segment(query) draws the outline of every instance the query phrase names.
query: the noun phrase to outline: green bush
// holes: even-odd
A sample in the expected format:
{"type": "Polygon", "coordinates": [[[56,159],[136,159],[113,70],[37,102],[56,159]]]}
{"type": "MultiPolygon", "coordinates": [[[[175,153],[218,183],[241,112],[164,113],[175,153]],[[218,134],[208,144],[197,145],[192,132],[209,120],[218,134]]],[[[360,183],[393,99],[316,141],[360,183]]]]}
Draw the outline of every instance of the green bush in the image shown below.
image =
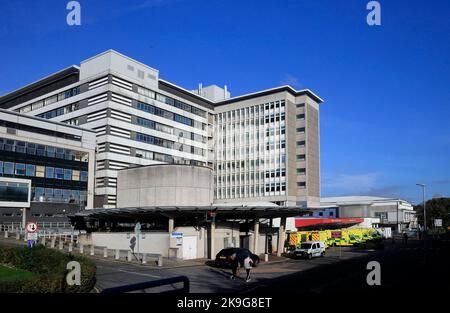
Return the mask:
{"type": "Polygon", "coordinates": [[[95,284],[95,280],[96,268],[94,263],[89,259],[79,256],[75,256],[71,254],[65,254],[58,251],[47,249],[43,246],[39,245],[31,249],[25,248],[0,247],[0,264],[4,264],[15,268],[28,271],[38,275],[34,278],[4,282],[0,279],[0,292],[46,293],[66,293],[89,292],[95,284]],[[68,272],[66,268],[68,262],[75,261],[80,262],[81,270],[81,286],[69,286],[66,282],[66,276],[68,272]]]}

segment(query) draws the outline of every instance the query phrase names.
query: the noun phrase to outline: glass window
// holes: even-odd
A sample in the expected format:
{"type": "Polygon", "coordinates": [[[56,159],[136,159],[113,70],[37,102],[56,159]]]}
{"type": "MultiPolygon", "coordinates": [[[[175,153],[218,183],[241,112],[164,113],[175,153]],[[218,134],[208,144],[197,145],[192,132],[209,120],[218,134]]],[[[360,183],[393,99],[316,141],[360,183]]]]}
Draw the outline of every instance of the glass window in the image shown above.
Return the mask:
{"type": "Polygon", "coordinates": [[[45,146],[43,145],[38,145],[37,148],[36,154],[39,156],[45,156],[45,146]]]}
{"type": "Polygon", "coordinates": [[[80,171],[78,170],[73,170],[72,175],[72,180],[77,181],[81,180],[80,179],[80,171]]]}
{"type": "Polygon", "coordinates": [[[81,181],[87,181],[88,179],[88,172],[86,171],[81,171],[80,178],[81,181]]]}
{"type": "Polygon", "coordinates": [[[55,168],[55,178],[58,179],[64,179],[64,170],[61,168],[55,168]]]}
{"type": "Polygon", "coordinates": [[[62,189],[54,189],[54,198],[57,199],[61,200],[63,196],[63,192],[62,189]]]}
{"type": "Polygon", "coordinates": [[[55,174],[54,176],[54,168],[52,167],[46,167],[45,170],[45,177],[48,178],[54,178],[55,174]]]}
{"type": "Polygon", "coordinates": [[[45,189],[41,187],[36,187],[35,190],[35,200],[39,201],[41,200],[40,197],[43,197],[45,193],[45,189]]]}
{"type": "Polygon", "coordinates": [[[45,177],[45,167],[43,166],[36,166],[36,177],[45,177]]]}
{"type": "Polygon", "coordinates": [[[56,157],[62,159],[64,159],[64,149],[62,148],[56,148],[56,157]]]}
{"type": "Polygon", "coordinates": [[[72,170],[70,169],[64,169],[64,180],[72,180],[72,170]]]}
{"type": "Polygon", "coordinates": [[[45,188],[45,196],[48,200],[52,200],[53,198],[53,189],[51,188],[45,188]]]}
{"type": "Polygon", "coordinates": [[[0,174],[3,174],[3,161],[0,161],[0,174]]]}
{"type": "Polygon", "coordinates": [[[54,159],[55,155],[56,149],[53,147],[47,146],[46,149],[46,153],[47,157],[53,157],[54,159]]]}
{"type": "Polygon", "coordinates": [[[26,167],[26,176],[35,176],[35,165],[29,164],[27,164],[26,167]]]}
{"type": "Polygon", "coordinates": [[[4,168],[3,173],[9,175],[13,175],[14,173],[14,163],[10,162],[4,162],[4,168]]]}

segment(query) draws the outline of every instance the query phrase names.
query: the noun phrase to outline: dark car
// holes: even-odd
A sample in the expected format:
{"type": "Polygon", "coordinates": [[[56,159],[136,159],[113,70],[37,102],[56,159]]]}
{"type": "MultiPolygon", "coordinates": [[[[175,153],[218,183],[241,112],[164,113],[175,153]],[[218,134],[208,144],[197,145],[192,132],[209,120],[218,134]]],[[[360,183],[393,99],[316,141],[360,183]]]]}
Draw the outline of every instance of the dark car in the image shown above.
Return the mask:
{"type": "Polygon", "coordinates": [[[253,266],[255,267],[259,264],[260,260],[260,258],[255,254],[251,253],[251,251],[247,249],[243,248],[225,248],[227,249],[222,249],[216,256],[215,262],[215,266],[220,267],[230,267],[230,263],[229,260],[230,256],[234,253],[236,253],[236,255],[241,267],[243,267],[244,261],[247,256],[250,256],[253,262],[253,266]]]}

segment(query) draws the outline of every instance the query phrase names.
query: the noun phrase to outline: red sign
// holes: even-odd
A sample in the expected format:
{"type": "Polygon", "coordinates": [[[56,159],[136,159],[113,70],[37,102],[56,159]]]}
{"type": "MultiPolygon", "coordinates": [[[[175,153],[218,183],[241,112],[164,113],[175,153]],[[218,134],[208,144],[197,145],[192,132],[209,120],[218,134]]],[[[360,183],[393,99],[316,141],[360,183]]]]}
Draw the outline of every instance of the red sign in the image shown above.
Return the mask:
{"type": "Polygon", "coordinates": [[[38,226],[36,222],[28,222],[26,225],[26,230],[28,233],[32,233],[37,232],[38,228],[38,226]]]}
{"type": "Polygon", "coordinates": [[[340,231],[331,231],[331,238],[342,238],[342,232],[340,231]]]}
{"type": "Polygon", "coordinates": [[[303,227],[315,225],[326,224],[333,224],[337,225],[342,224],[356,224],[361,223],[365,220],[362,218],[297,218],[295,221],[295,227],[303,227]]]}

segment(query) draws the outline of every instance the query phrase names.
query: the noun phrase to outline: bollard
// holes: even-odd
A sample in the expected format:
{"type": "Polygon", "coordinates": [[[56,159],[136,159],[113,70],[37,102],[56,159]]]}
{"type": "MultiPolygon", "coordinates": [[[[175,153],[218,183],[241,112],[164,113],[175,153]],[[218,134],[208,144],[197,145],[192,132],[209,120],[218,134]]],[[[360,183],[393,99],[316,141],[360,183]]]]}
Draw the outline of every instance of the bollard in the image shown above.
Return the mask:
{"type": "Polygon", "coordinates": [[[8,231],[5,231],[4,236],[4,238],[8,238],[8,231]]]}
{"type": "Polygon", "coordinates": [[[71,252],[73,251],[73,244],[74,243],[70,242],[68,247],[68,251],[71,252]]]}
{"type": "Polygon", "coordinates": [[[94,256],[95,253],[95,249],[93,245],[91,245],[90,248],[90,255],[93,256],[94,256]]]}
{"type": "Polygon", "coordinates": [[[131,251],[128,251],[127,256],[127,260],[129,261],[133,260],[132,259],[131,251]]]}
{"type": "Polygon", "coordinates": [[[63,241],[60,240],[59,243],[59,250],[63,250],[63,245],[64,245],[63,241]]]}
{"type": "Polygon", "coordinates": [[[108,249],[106,248],[104,248],[103,255],[104,258],[107,258],[108,256],[108,249]]]}
{"type": "Polygon", "coordinates": [[[16,240],[20,240],[20,233],[18,232],[16,232],[16,240]]]}
{"type": "Polygon", "coordinates": [[[269,260],[267,252],[265,255],[264,253],[264,261],[266,262],[270,261],[269,260]]]}
{"type": "Polygon", "coordinates": [[[79,252],[80,254],[84,254],[84,245],[82,244],[80,244],[79,248],[79,252]]]}
{"type": "Polygon", "coordinates": [[[115,259],[118,260],[119,260],[120,256],[120,252],[119,249],[116,249],[115,252],[115,259]]]}
{"type": "Polygon", "coordinates": [[[49,247],[54,248],[55,248],[55,242],[57,240],[53,237],[51,240],[51,246],[49,247]]]}
{"type": "Polygon", "coordinates": [[[44,238],[43,236],[41,243],[43,246],[46,246],[46,238],[44,234],[44,238]]]}
{"type": "Polygon", "coordinates": [[[160,254],[158,257],[158,267],[162,267],[163,265],[163,258],[160,254]]]}
{"type": "Polygon", "coordinates": [[[146,264],[147,262],[147,255],[148,254],[144,253],[142,255],[142,264],[146,264]]]}

